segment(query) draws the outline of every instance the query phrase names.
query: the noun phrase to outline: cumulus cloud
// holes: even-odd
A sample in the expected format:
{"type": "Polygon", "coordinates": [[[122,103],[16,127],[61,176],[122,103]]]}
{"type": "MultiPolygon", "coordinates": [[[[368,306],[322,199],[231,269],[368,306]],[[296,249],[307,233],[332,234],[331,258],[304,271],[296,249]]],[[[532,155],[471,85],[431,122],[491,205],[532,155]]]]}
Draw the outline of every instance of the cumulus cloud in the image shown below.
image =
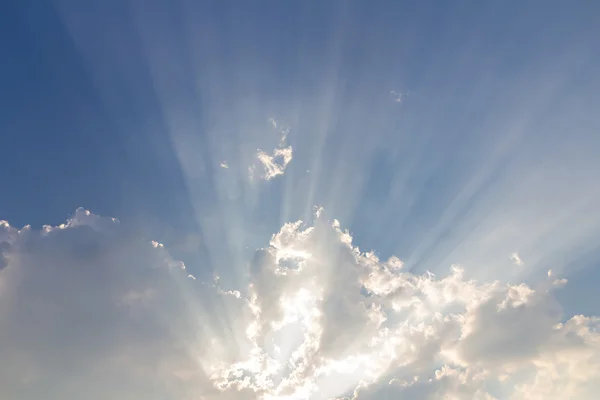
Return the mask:
{"type": "Polygon", "coordinates": [[[164,245],[139,238],[121,228],[118,221],[79,209],[65,224],[36,231],[0,223],[0,250],[3,262],[0,275],[0,397],[15,399],[141,398],[158,397],[189,399],[330,399],[379,400],[405,398],[416,399],[592,399],[600,388],[600,319],[581,315],[565,318],[553,293],[561,287],[553,276],[535,285],[469,281],[460,266],[451,266],[446,276],[418,275],[404,270],[402,261],[395,256],[383,261],[373,252],[362,252],[337,220],[328,221],[320,208],[311,222],[286,223],[249,262],[247,286],[224,290],[217,279],[206,284],[194,279],[183,264],[172,259],[164,245]]]}
{"type": "Polygon", "coordinates": [[[236,339],[234,314],[236,310],[243,314],[244,304],[237,299],[220,295],[212,285],[203,285],[189,277],[183,264],[172,259],[162,244],[133,236],[120,227],[119,222],[111,218],[102,218],[80,208],[65,224],[35,231],[28,227],[17,229],[5,223],[1,227],[2,255],[6,263],[0,274],[0,398],[13,399],[43,398],[48,399],[93,399],[120,398],[139,399],[160,396],[183,398],[201,395],[208,398],[219,393],[210,383],[210,376],[218,364],[243,354],[243,340],[236,339]],[[218,315],[233,315],[227,324],[218,315]]]}

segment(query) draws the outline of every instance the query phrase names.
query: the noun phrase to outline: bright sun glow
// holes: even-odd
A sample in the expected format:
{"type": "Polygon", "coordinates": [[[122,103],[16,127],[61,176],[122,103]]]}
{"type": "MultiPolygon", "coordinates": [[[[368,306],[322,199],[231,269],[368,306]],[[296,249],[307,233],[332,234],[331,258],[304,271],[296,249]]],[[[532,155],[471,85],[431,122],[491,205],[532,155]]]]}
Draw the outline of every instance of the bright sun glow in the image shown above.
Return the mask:
{"type": "Polygon", "coordinates": [[[286,1],[16,0],[3,3],[0,13],[0,348],[0,400],[598,400],[600,391],[600,70],[600,1],[484,1],[314,0],[286,1]]]}

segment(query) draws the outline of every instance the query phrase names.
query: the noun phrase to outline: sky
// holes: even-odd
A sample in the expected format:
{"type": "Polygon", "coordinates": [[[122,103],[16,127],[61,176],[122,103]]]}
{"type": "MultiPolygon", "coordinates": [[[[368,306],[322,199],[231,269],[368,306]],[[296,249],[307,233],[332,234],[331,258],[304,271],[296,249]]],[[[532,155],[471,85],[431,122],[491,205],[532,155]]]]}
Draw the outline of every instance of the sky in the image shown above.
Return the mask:
{"type": "Polygon", "coordinates": [[[310,1],[8,0],[0,6],[0,398],[12,400],[130,399],[179,400],[595,399],[600,387],[600,114],[600,3],[593,1],[310,1]]]}

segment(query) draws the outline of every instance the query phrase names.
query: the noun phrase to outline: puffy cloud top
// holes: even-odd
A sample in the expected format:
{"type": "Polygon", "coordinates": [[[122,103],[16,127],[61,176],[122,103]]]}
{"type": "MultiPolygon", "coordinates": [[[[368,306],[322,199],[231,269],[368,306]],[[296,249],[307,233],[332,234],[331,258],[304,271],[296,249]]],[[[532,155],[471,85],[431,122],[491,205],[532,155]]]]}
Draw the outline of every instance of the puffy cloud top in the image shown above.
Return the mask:
{"type": "Polygon", "coordinates": [[[311,223],[286,223],[265,248],[258,250],[249,265],[247,286],[225,291],[217,283],[197,280],[157,242],[150,242],[123,230],[116,219],[100,217],[80,208],[65,224],[36,231],[0,223],[0,398],[19,399],[175,398],[180,399],[432,399],[593,399],[600,388],[600,349],[599,318],[578,316],[565,319],[553,293],[567,282],[552,276],[534,286],[467,280],[460,266],[452,266],[446,276],[418,275],[403,270],[403,262],[395,257],[381,261],[374,252],[361,252],[337,221],[327,221],[320,211],[311,223]]]}

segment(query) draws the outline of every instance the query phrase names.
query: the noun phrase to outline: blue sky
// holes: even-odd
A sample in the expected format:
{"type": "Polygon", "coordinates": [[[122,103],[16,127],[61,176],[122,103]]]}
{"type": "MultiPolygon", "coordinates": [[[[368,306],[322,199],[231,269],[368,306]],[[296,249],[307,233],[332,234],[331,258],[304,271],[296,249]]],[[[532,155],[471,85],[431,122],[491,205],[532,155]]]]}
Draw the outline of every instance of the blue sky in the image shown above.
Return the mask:
{"type": "MultiPolygon", "coordinates": [[[[446,276],[454,264],[464,268],[465,281],[537,284],[552,275],[570,282],[555,295],[563,308],[562,322],[577,314],[600,315],[596,287],[600,280],[600,156],[600,77],[600,28],[597,23],[600,6],[594,1],[460,2],[346,1],[331,2],[57,1],[22,0],[3,3],[0,13],[2,61],[0,65],[0,181],[0,217],[13,227],[53,225],[82,218],[75,210],[81,206],[99,216],[119,218],[122,235],[162,242],[172,258],[183,261],[189,274],[205,282],[217,275],[222,289],[250,296],[243,288],[253,279],[247,268],[286,223],[300,220],[320,226],[315,207],[323,207],[322,218],[337,219],[362,252],[373,250],[383,261],[394,255],[403,261],[406,274],[446,276]]],[[[296,258],[311,253],[301,246],[296,258]]]]}

